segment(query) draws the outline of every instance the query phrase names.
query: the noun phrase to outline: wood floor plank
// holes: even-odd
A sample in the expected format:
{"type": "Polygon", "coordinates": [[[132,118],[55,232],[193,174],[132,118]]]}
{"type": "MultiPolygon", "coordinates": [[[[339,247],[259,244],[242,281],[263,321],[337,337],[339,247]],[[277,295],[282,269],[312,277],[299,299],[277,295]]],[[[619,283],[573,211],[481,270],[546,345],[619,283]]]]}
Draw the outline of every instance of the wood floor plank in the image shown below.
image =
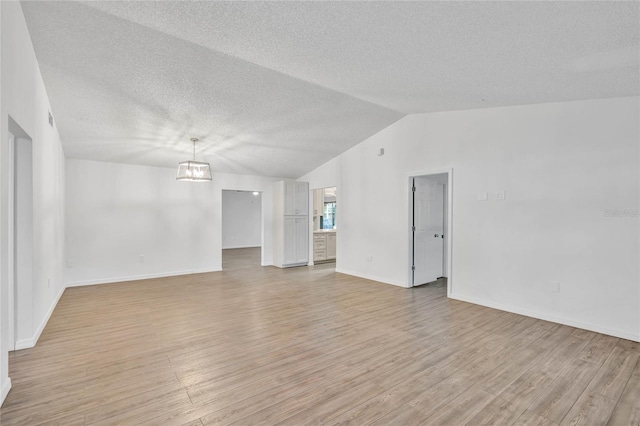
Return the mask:
{"type": "Polygon", "coordinates": [[[637,351],[635,352],[640,352],[640,342],[636,342],[624,339],[620,339],[617,344],[616,346],[617,346],[623,349],[637,351]]]}
{"type": "Polygon", "coordinates": [[[484,425],[488,426],[493,425],[511,425],[524,413],[526,406],[525,404],[517,400],[513,401],[508,401],[499,397],[495,397],[479,412],[466,423],[465,424],[469,426],[484,425]]]}
{"type": "Polygon", "coordinates": [[[616,346],[620,339],[615,337],[597,334],[587,345],[578,356],[578,359],[602,365],[616,346]]]}
{"type": "MultiPolygon", "coordinates": [[[[181,426],[203,426],[202,421],[201,423],[200,419],[196,419],[198,420],[188,422],[186,423],[182,423],[181,426]]],[[[162,424],[167,424],[165,423],[164,423],[162,424]]]]}
{"type": "Polygon", "coordinates": [[[489,404],[489,402],[495,398],[493,395],[478,387],[471,387],[452,400],[448,403],[443,405],[438,411],[425,419],[421,425],[438,425],[459,424],[464,425],[469,421],[479,412],[489,404]]]}
{"type": "Polygon", "coordinates": [[[582,425],[606,424],[616,406],[616,401],[595,393],[591,394],[583,393],[559,425],[569,425],[573,426],[582,425]]]}
{"type": "Polygon", "coordinates": [[[523,403],[527,407],[552,383],[553,379],[547,373],[541,373],[529,370],[524,373],[502,392],[498,396],[503,399],[509,401],[516,401],[519,403],[523,403]]]}
{"type": "Polygon", "coordinates": [[[544,353],[544,349],[537,347],[531,347],[519,352],[519,356],[512,361],[504,363],[492,371],[492,377],[482,385],[484,389],[494,395],[498,395],[506,389],[522,375],[532,363],[544,353]]]}
{"type": "Polygon", "coordinates": [[[607,423],[608,426],[629,425],[635,426],[640,425],[640,408],[636,405],[624,403],[618,403],[615,408],[607,423]]]}
{"type": "Polygon", "coordinates": [[[100,407],[96,410],[91,410],[85,417],[85,424],[97,426],[119,424],[138,424],[145,420],[153,417],[155,418],[162,414],[174,411],[175,407],[181,407],[188,410],[192,405],[185,390],[180,389],[169,392],[155,391],[144,394],[142,398],[138,397],[100,407]]]}
{"type": "Polygon", "coordinates": [[[505,389],[480,412],[467,423],[469,426],[480,425],[493,425],[512,424],[520,419],[528,407],[552,380],[547,374],[526,371],[505,389]]]}
{"type": "Polygon", "coordinates": [[[440,382],[446,378],[446,374],[435,367],[426,370],[413,378],[403,382],[387,391],[381,393],[350,409],[338,416],[329,419],[324,423],[328,425],[352,425],[367,424],[373,422],[391,412],[401,405],[419,390],[428,388],[440,382]]]}
{"type": "Polygon", "coordinates": [[[525,411],[516,421],[512,426],[557,426],[558,424],[548,419],[534,413],[530,411],[525,411]]]}
{"type": "MultiPolygon", "coordinates": [[[[640,401],[640,361],[638,361],[631,374],[620,397],[617,405],[608,422],[610,426],[621,425],[640,425],[640,404],[637,403],[640,401]]],[[[617,346],[620,348],[630,348],[627,346],[617,346]]]]}
{"type": "Polygon", "coordinates": [[[589,385],[585,392],[586,394],[596,393],[613,400],[618,401],[632,375],[634,369],[638,363],[640,358],[640,353],[633,351],[626,350],[616,347],[598,371],[596,375],[589,385]]]}
{"type": "Polygon", "coordinates": [[[565,369],[540,395],[532,404],[528,409],[533,412],[558,423],[563,419],[584,391],[595,375],[599,367],[595,364],[576,359],[570,364],[565,369]]]}
{"type": "Polygon", "coordinates": [[[547,336],[542,337],[533,344],[548,348],[547,353],[537,359],[530,369],[533,371],[544,373],[554,378],[558,376],[561,372],[566,371],[567,367],[576,359],[580,356],[580,354],[589,343],[585,340],[572,336],[564,336],[563,328],[559,328],[557,333],[547,336]],[[549,345],[550,340],[553,344],[549,345]],[[559,337],[560,341],[556,341],[559,337]]]}
{"type": "Polygon", "coordinates": [[[0,410],[0,425],[206,425],[302,424],[353,425],[484,424],[527,425],[590,424],[628,425],[640,423],[640,344],[447,298],[445,280],[408,290],[334,272],[334,264],[288,269],[261,266],[259,249],[240,249],[222,254],[224,271],[66,289],[35,348],[9,353],[9,369],[13,387],[0,410]]]}
{"type": "Polygon", "coordinates": [[[371,364],[363,366],[353,367],[338,377],[332,378],[316,387],[305,389],[293,398],[271,406],[240,420],[238,424],[250,424],[267,421],[272,424],[280,423],[287,424],[299,424],[304,419],[316,417],[325,417],[327,412],[334,414],[337,409],[336,404],[342,404],[346,401],[354,401],[361,397],[370,398],[382,392],[384,388],[376,381],[381,375],[386,376],[394,373],[393,368],[397,363],[406,363],[407,353],[392,350],[388,355],[372,357],[371,364]],[[319,407],[333,407],[325,411],[319,411],[319,407]]]}

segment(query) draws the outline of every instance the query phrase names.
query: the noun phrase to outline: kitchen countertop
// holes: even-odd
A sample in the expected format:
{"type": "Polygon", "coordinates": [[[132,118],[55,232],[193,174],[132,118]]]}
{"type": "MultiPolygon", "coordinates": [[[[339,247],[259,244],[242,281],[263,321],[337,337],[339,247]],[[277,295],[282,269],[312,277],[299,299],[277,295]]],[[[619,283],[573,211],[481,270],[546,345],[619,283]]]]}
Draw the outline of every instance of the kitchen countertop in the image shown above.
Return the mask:
{"type": "Polygon", "coordinates": [[[336,229],[319,229],[321,230],[317,230],[313,231],[314,235],[316,233],[336,233],[336,229]]]}

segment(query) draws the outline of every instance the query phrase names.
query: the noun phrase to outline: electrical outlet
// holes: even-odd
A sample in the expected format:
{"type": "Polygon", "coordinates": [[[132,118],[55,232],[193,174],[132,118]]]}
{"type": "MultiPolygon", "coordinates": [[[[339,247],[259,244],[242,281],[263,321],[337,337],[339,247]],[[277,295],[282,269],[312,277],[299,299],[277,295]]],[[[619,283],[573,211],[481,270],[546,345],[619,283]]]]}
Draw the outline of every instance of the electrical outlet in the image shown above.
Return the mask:
{"type": "Polygon", "coordinates": [[[139,255],[139,262],[142,263],[145,261],[144,256],[145,255],[139,255]]]}
{"type": "Polygon", "coordinates": [[[551,292],[555,293],[559,293],[560,291],[560,282],[558,281],[551,281],[551,292]]]}
{"type": "Polygon", "coordinates": [[[496,199],[497,200],[505,200],[506,198],[506,196],[505,191],[500,191],[495,193],[496,199]]]}

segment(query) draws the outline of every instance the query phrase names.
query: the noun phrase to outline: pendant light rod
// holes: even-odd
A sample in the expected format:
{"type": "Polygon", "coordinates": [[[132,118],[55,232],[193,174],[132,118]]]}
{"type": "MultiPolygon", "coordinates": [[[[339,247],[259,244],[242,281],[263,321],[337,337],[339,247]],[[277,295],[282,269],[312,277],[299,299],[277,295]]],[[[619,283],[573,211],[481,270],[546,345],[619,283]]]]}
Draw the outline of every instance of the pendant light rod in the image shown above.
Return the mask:
{"type": "Polygon", "coordinates": [[[193,145],[193,159],[195,162],[195,145],[199,140],[198,138],[194,137],[193,136],[190,140],[192,141],[193,145]]]}

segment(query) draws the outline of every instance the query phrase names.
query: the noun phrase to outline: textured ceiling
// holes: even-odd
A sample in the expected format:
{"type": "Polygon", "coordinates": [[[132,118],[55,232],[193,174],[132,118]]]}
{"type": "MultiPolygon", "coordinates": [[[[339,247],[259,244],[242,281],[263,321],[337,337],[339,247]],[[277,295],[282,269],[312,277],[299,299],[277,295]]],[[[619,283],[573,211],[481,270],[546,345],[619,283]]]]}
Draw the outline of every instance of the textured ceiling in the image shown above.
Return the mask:
{"type": "Polygon", "coordinates": [[[297,178],[409,113],[452,110],[633,95],[640,94],[639,53],[639,2],[85,2],[27,2],[22,3],[67,157],[172,167],[190,153],[189,136],[201,137],[197,157],[211,162],[215,171],[297,178]]]}

